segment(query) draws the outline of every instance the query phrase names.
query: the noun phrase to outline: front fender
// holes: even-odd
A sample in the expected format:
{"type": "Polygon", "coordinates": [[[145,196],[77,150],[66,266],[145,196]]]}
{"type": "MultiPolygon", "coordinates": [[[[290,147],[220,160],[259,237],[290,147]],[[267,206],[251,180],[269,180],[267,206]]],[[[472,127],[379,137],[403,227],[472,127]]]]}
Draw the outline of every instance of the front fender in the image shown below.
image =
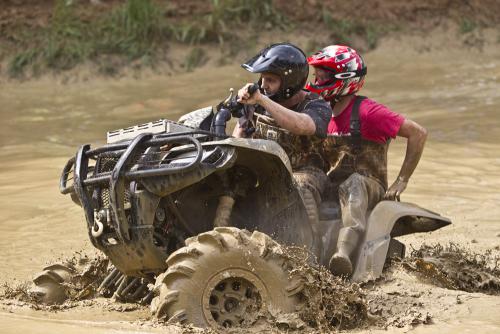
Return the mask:
{"type": "MultiPolygon", "coordinates": [[[[148,191],[160,197],[166,196],[179,190],[198,182],[214,172],[218,169],[223,169],[230,168],[234,163],[237,157],[235,149],[231,147],[222,148],[214,145],[212,146],[205,145],[204,150],[202,154],[201,163],[191,170],[186,172],[174,173],[163,176],[145,178],[139,181],[148,191]]],[[[191,151],[180,155],[175,158],[175,163],[180,163],[189,164],[194,158],[191,151]]]]}

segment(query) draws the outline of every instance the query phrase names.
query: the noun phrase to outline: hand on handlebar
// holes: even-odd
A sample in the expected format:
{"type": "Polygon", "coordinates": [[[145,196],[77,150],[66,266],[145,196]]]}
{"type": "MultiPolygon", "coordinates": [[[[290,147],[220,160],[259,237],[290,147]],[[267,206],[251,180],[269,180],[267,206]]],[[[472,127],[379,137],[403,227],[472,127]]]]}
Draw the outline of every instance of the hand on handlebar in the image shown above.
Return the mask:
{"type": "Polygon", "coordinates": [[[262,95],[259,90],[257,85],[253,83],[247,83],[245,86],[238,91],[238,97],[237,102],[244,104],[252,105],[254,104],[258,104],[262,97],[262,95]]]}

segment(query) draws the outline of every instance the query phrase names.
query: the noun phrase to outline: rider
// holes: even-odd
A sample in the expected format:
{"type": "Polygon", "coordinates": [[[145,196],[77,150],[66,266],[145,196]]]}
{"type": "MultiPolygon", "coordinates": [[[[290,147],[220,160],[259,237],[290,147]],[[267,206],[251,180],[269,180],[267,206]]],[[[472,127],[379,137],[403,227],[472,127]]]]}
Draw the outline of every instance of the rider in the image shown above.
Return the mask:
{"type": "Polygon", "coordinates": [[[325,173],[327,164],[325,164],[319,151],[321,147],[320,141],[326,137],[328,124],[331,117],[331,109],[329,103],[323,100],[318,94],[307,91],[303,89],[309,73],[309,67],[306,56],[300,48],[288,43],[277,43],[262,49],[258,54],[242,65],[247,71],[261,74],[258,82],[260,89],[251,95],[248,91],[253,84],[249,83],[238,91],[238,102],[254,107],[255,111],[251,121],[241,118],[233,131],[233,137],[248,137],[269,139],[277,141],[283,148],[289,157],[294,175],[306,205],[309,218],[313,228],[318,220],[318,206],[327,178],[325,173]],[[254,130],[253,134],[249,129],[254,130]]]}
{"type": "Polygon", "coordinates": [[[356,94],[363,85],[367,69],[365,62],[355,50],[347,46],[331,45],[308,57],[308,63],[314,67],[315,83],[308,83],[306,89],[319,94],[332,105],[333,115],[328,127],[328,138],[324,142],[325,158],[332,167],[328,175],[333,185],[337,187],[341,208],[343,226],[339,234],[336,253],[331,257],[329,265],[331,271],[338,275],[351,275],[353,271],[352,257],[366,228],[368,212],[382,199],[392,200],[399,199],[420,159],[428,132],[418,124],[392,111],[388,108],[372,100],[356,94]],[[406,154],[398,176],[394,183],[388,188],[387,177],[387,151],[390,139],[398,136],[407,138],[406,154]]]}

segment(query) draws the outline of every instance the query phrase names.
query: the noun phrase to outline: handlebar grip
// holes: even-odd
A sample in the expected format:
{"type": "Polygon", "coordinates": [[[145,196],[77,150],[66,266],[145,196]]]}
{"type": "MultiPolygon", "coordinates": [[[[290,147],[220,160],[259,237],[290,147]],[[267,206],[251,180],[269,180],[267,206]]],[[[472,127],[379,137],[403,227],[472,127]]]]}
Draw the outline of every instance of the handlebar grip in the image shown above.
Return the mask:
{"type": "Polygon", "coordinates": [[[254,94],[259,88],[259,85],[256,83],[255,83],[248,88],[248,92],[250,95],[250,96],[254,94]]]}

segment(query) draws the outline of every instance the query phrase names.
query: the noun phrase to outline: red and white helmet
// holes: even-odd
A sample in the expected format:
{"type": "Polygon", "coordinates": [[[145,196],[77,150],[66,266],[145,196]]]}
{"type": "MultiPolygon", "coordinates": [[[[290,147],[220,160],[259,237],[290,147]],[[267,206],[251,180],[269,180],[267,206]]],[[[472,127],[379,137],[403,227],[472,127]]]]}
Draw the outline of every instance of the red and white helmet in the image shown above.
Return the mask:
{"type": "Polygon", "coordinates": [[[353,94],[360,90],[364,83],[364,78],[367,72],[367,68],[365,63],[361,56],[353,49],[347,46],[339,45],[332,45],[324,48],[320,51],[307,58],[309,65],[320,68],[330,74],[328,78],[320,81],[317,78],[314,83],[309,82],[305,88],[310,91],[320,94],[325,100],[329,101],[334,100],[340,97],[353,94]]]}

